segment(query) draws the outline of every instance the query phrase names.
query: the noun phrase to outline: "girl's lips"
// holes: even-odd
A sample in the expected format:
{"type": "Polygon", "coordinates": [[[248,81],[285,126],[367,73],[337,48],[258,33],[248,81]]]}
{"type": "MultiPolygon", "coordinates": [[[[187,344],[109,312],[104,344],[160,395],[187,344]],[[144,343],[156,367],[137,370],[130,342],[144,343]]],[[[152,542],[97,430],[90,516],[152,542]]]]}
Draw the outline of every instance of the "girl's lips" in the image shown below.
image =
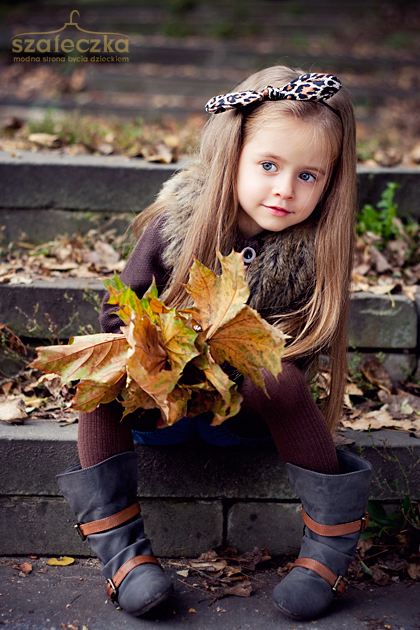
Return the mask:
{"type": "Polygon", "coordinates": [[[281,217],[286,216],[290,214],[290,211],[287,210],[283,208],[278,207],[264,206],[269,212],[276,216],[280,216],[281,217]]]}

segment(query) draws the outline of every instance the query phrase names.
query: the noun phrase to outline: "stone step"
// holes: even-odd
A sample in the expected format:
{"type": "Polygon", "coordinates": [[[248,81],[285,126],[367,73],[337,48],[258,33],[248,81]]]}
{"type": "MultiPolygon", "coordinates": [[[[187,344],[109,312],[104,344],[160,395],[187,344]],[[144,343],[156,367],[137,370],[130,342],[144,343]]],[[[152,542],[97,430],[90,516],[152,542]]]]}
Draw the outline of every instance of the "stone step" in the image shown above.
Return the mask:
{"type": "MultiPolygon", "coordinates": [[[[375,12],[377,2],[354,2],[338,3],[333,0],[326,2],[316,1],[296,4],[292,3],[275,3],[267,1],[253,2],[242,1],[239,8],[237,2],[198,2],[189,6],[175,5],[157,0],[156,2],[126,3],[122,2],[115,6],[102,2],[99,10],[96,3],[83,2],[78,9],[81,16],[75,16],[73,21],[87,28],[97,31],[163,33],[167,24],[182,22],[193,27],[193,34],[213,33],[211,27],[232,22],[233,26],[246,25],[254,27],[254,32],[267,34],[286,29],[307,31],[311,35],[330,31],[337,32],[337,27],[343,29],[343,19],[353,22],[362,17],[379,18],[375,12]]],[[[75,3],[50,3],[38,2],[35,8],[26,5],[25,11],[13,8],[5,15],[5,25],[31,26],[34,30],[51,27],[51,24],[69,21],[70,12],[74,9],[75,3]]],[[[247,33],[233,30],[230,36],[247,33]]]]}
{"type": "MultiPolygon", "coordinates": [[[[239,77],[234,81],[230,78],[219,77],[216,72],[206,72],[198,67],[192,67],[190,76],[182,76],[183,72],[177,73],[175,67],[173,72],[150,74],[146,75],[141,72],[141,67],[137,73],[131,65],[127,67],[131,72],[116,70],[114,68],[90,68],[86,75],[86,92],[120,92],[130,94],[143,94],[152,97],[156,95],[166,95],[168,99],[172,96],[181,96],[185,98],[184,102],[180,101],[180,105],[187,109],[189,105],[189,99],[194,98],[191,109],[197,108],[196,103],[201,99],[201,111],[208,99],[215,95],[231,91],[236,83],[242,80],[245,76],[239,77]]],[[[359,103],[368,101],[370,105],[378,103],[389,88],[389,82],[385,84],[382,76],[379,80],[371,79],[363,85],[357,85],[357,78],[353,78],[356,83],[349,86],[356,107],[359,103]]],[[[401,98],[413,98],[420,95],[420,88],[400,89],[401,98]]],[[[322,68],[327,68],[329,72],[341,73],[330,65],[319,63],[313,68],[313,72],[322,68]]]]}
{"type": "MultiPolygon", "coordinates": [[[[0,322],[8,326],[19,336],[28,340],[31,345],[43,345],[67,340],[72,336],[87,333],[85,331],[100,332],[98,319],[97,302],[92,296],[97,294],[101,299],[105,292],[102,284],[99,280],[78,278],[55,278],[49,280],[34,280],[31,284],[13,285],[0,283],[0,322]]],[[[420,291],[417,297],[417,304],[404,295],[374,295],[370,293],[359,292],[352,294],[348,337],[350,350],[363,354],[383,352],[385,355],[384,366],[393,381],[405,380],[408,374],[417,371],[417,345],[420,311],[420,291]]],[[[3,358],[0,352],[0,370],[9,373],[16,371],[15,367],[3,358]]]]}
{"type": "MultiPolygon", "coordinates": [[[[194,557],[212,547],[225,543],[233,545],[242,553],[256,546],[267,547],[274,555],[295,551],[299,547],[302,530],[300,508],[287,479],[284,465],[273,445],[258,448],[240,447],[216,448],[199,440],[168,448],[137,445],[139,476],[138,494],[146,524],[146,533],[151,538],[156,555],[194,557]]],[[[77,427],[73,425],[62,427],[53,422],[29,421],[23,425],[15,426],[0,422],[0,453],[2,464],[0,471],[0,555],[27,554],[90,555],[88,545],[82,543],[73,528],[74,516],[59,494],[54,476],[77,462],[77,427]]],[[[392,490],[397,482],[406,487],[401,470],[409,471],[420,455],[420,441],[403,433],[383,430],[368,434],[346,430],[343,435],[355,442],[345,448],[355,453],[363,452],[363,456],[374,465],[374,481],[371,491],[371,499],[393,503],[402,498],[392,490]],[[384,458],[386,444],[387,454],[391,448],[402,468],[384,458]]],[[[413,476],[411,486],[411,500],[420,500],[420,480],[413,476]]]]}
{"type": "MultiPolygon", "coordinates": [[[[75,213],[62,215],[65,220],[65,230],[70,229],[70,216],[74,216],[74,232],[79,230],[84,216],[76,213],[102,213],[105,221],[109,216],[126,214],[131,218],[153,201],[161,186],[174,172],[186,166],[187,160],[171,164],[150,163],[140,159],[130,159],[119,156],[73,156],[57,153],[21,151],[0,151],[0,224],[6,226],[2,232],[5,242],[18,239],[23,226],[28,238],[48,240],[52,229],[56,235],[61,232],[59,220],[54,217],[52,226],[40,225],[38,212],[51,213],[58,211],[75,213]]],[[[400,217],[420,217],[420,169],[416,167],[383,167],[371,168],[361,165],[358,169],[359,193],[360,205],[367,203],[376,204],[389,181],[401,184],[395,195],[400,217]]],[[[46,219],[47,215],[43,213],[42,218],[46,219]]]]}

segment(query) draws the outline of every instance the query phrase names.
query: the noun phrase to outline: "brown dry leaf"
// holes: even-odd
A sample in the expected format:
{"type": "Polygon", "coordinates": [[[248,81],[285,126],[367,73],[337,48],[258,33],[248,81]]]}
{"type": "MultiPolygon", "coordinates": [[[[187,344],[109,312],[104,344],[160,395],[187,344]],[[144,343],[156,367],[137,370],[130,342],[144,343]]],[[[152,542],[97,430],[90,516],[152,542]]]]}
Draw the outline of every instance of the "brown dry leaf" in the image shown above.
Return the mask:
{"type": "Polygon", "coordinates": [[[175,149],[170,149],[165,143],[161,142],[156,144],[155,152],[145,156],[145,160],[148,162],[157,162],[169,164],[177,159],[174,160],[174,153],[175,149]]]}
{"type": "Polygon", "coordinates": [[[361,367],[361,371],[370,383],[390,394],[393,388],[390,378],[384,367],[376,356],[372,356],[365,359],[361,367]]]}
{"type": "Polygon", "coordinates": [[[289,562],[285,566],[277,568],[277,573],[282,576],[283,576],[289,572],[293,567],[294,563],[293,562],[289,562]]]}
{"type": "Polygon", "coordinates": [[[365,279],[361,280],[357,280],[353,278],[352,283],[351,281],[351,286],[350,290],[353,292],[357,292],[361,291],[362,292],[366,292],[370,290],[370,286],[368,282],[367,283],[365,279]]]}
{"type": "Polygon", "coordinates": [[[219,364],[226,361],[238,369],[244,376],[252,379],[262,390],[266,392],[264,381],[261,372],[262,366],[276,376],[281,372],[281,358],[284,352],[285,342],[286,337],[283,333],[269,324],[256,312],[246,305],[243,310],[233,319],[218,329],[208,341],[212,355],[219,364]]]}
{"type": "Polygon", "coordinates": [[[354,420],[342,420],[343,426],[356,430],[366,431],[370,429],[373,430],[377,430],[383,428],[391,427],[420,434],[420,418],[417,420],[411,420],[395,419],[388,413],[387,409],[382,408],[366,413],[364,413],[354,420]]]}
{"type": "Polygon", "coordinates": [[[351,382],[346,385],[345,393],[349,395],[359,396],[363,396],[364,394],[362,390],[355,384],[351,382]]]}
{"type": "MultiPolygon", "coordinates": [[[[165,421],[170,425],[186,415],[186,405],[192,393],[177,386],[178,381],[186,364],[199,353],[194,343],[197,333],[189,326],[187,320],[173,319],[173,326],[168,326],[172,329],[167,332],[167,340],[170,344],[174,366],[167,369],[168,356],[162,344],[162,332],[145,316],[138,320],[130,323],[127,330],[127,340],[130,346],[130,350],[127,356],[127,369],[130,376],[137,384],[143,390],[152,398],[160,409],[165,421]],[[145,362],[150,367],[144,367],[145,362]],[[150,331],[146,336],[145,330],[150,331]]],[[[160,316],[165,318],[165,313],[160,316]]]]}
{"type": "Polygon", "coordinates": [[[249,289],[245,280],[245,268],[241,254],[234,252],[225,258],[217,252],[222,268],[222,275],[218,276],[195,259],[190,271],[189,280],[185,288],[194,300],[194,308],[190,310],[204,332],[213,357],[219,364],[226,360],[244,375],[249,377],[265,391],[265,387],[260,368],[264,367],[276,376],[281,370],[281,357],[284,351],[285,336],[282,332],[270,325],[245,304],[249,296],[249,289]]]}
{"type": "Polygon", "coordinates": [[[58,135],[56,135],[45,133],[33,133],[28,136],[28,140],[42,147],[55,148],[60,146],[61,142],[58,135]]]}
{"type": "Polygon", "coordinates": [[[417,285],[403,286],[403,293],[413,301],[415,301],[415,299],[416,293],[420,292],[420,285],[415,284],[417,285]]]}
{"type": "Polygon", "coordinates": [[[105,268],[113,270],[115,266],[120,260],[120,256],[110,244],[101,241],[97,241],[94,246],[94,251],[85,250],[81,253],[83,262],[93,264],[97,268],[105,268]]]}
{"type": "Polygon", "coordinates": [[[227,595],[232,595],[240,597],[250,597],[250,596],[252,592],[252,586],[251,582],[242,582],[237,584],[236,584],[227,591],[227,595]]]}
{"type": "Polygon", "coordinates": [[[357,545],[357,550],[360,554],[363,557],[369,549],[373,546],[373,542],[372,538],[368,538],[370,539],[363,540],[359,540],[359,541],[357,545]]]}
{"type": "Polygon", "coordinates": [[[375,565],[375,567],[372,567],[372,577],[376,584],[380,586],[386,586],[390,580],[390,576],[382,570],[375,565]]]}
{"type": "Polygon", "coordinates": [[[76,387],[76,394],[72,401],[72,409],[87,413],[96,409],[99,404],[105,404],[111,402],[118,397],[124,387],[126,380],[126,376],[125,367],[121,364],[121,368],[118,372],[115,364],[106,371],[101,370],[101,382],[91,379],[86,379],[80,382],[76,387]]]}
{"type": "Polygon", "coordinates": [[[194,311],[198,315],[197,320],[205,334],[207,340],[212,337],[213,333],[236,317],[243,309],[249,296],[249,289],[245,279],[245,267],[241,254],[224,257],[217,253],[222,267],[223,273],[219,276],[195,259],[190,271],[189,281],[185,286],[186,290],[194,301],[194,311]]]}
{"type": "Polygon", "coordinates": [[[60,374],[63,385],[74,380],[93,378],[97,382],[107,382],[102,380],[101,369],[107,374],[112,365],[117,375],[113,380],[117,382],[125,371],[126,340],[123,335],[107,333],[98,334],[74,337],[67,346],[54,346],[37,348],[38,358],[30,364],[30,367],[49,373],[60,374]]]}
{"type": "Polygon", "coordinates": [[[32,572],[32,567],[31,563],[27,562],[24,563],[19,565],[13,565],[12,568],[23,572],[24,574],[28,574],[32,572]]]}
{"type": "Polygon", "coordinates": [[[395,289],[397,285],[394,283],[390,283],[388,284],[380,284],[372,286],[372,284],[369,288],[369,292],[370,292],[376,295],[384,295],[388,294],[390,297],[392,303],[393,299],[390,294],[395,289]]]}
{"type": "Polygon", "coordinates": [[[416,563],[410,563],[407,568],[407,571],[411,578],[415,580],[420,580],[420,564],[416,563]]]}
{"type": "Polygon", "coordinates": [[[384,403],[388,405],[388,410],[393,417],[397,419],[404,418],[408,416],[413,416],[414,420],[420,416],[420,397],[406,392],[390,395],[383,391],[378,391],[378,398],[384,403]]]}
{"type": "Polygon", "coordinates": [[[33,279],[26,275],[16,273],[11,277],[9,281],[9,285],[31,284],[33,281],[33,279]]]}
{"type": "MultiPolygon", "coordinates": [[[[379,250],[376,247],[372,246],[369,249],[369,253],[372,261],[378,273],[382,273],[389,270],[392,270],[392,267],[387,260],[379,250]]],[[[385,293],[387,292],[389,291],[385,291],[385,293]]]]}
{"type": "Polygon", "coordinates": [[[408,563],[406,559],[395,556],[394,558],[388,559],[384,562],[380,560],[377,565],[386,570],[394,571],[395,572],[399,572],[404,570],[408,567],[408,563]]]}
{"type": "Polygon", "coordinates": [[[4,400],[0,400],[0,420],[13,424],[22,424],[28,416],[26,409],[26,405],[22,396],[17,398],[4,400]]]}
{"type": "Polygon", "coordinates": [[[400,533],[395,536],[398,542],[402,545],[407,548],[410,546],[410,541],[408,536],[404,533],[400,533]]]}
{"type": "Polygon", "coordinates": [[[52,260],[46,260],[42,262],[42,267],[46,269],[52,270],[63,271],[68,271],[76,269],[79,267],[79,263],[75,262],[60,262],[52,260]]]}
{"type": "Polygon", "coordinates": [[[189,562],[191,568],[200,570],[208,572],[218,572],[224,569],[227,565],[227,561],[219,559],[212,562],[198,561],[193,560],[189,562]]]}
{"type": "Polygon", "coordinates": [[[258,564],[268,561],[272,558],[268,553],[266,548],[261,549],[257,547],[255,547],[248,552],[237,557],[237,561],[246,568],[254,570],[258,564]]]}

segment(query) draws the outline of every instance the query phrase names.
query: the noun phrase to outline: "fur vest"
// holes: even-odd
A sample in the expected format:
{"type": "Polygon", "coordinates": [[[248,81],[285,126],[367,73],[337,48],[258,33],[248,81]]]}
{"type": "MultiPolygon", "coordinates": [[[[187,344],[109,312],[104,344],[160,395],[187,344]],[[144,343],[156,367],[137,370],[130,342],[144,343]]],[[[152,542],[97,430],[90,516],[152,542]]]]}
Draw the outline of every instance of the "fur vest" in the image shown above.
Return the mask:
{"type": "MultiPolygon", "coordinates": [[[[258,256],[247,266],[246,278],[250,291],[249,305],[256,310],[265,318],[277,316],[295,311],[307,303],[314,289],[315,277],[314,245],[316,224],[310,220],[279,232],[265,231],[252,238],[244,238],[238,231],[235,238],[235,251],[241,251],[246,247],[252,247],[258,256]]],[[[162,256],[165,267],[172,268],[178,259],[191,218],[196,196],[203,188],[205,174],[198,164],[193,164],[188,170],[180,171],[164,184],[157,198],[158,202],[164,202],[166,209],[164,214],[166,218],[162,228],[162,235],[166,246],[162,256]]]]}

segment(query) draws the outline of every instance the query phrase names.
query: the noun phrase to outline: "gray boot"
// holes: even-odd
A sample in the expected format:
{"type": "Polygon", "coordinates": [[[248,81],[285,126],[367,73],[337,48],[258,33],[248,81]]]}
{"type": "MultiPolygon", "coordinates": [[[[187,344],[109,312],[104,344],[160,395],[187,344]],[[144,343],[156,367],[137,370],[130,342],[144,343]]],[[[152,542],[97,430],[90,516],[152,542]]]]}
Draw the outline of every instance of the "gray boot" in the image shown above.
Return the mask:
{"type": "Polygon", "coordinates": [[[306,526],[299,557],[290,572],[275,588],[273,592],[274,604],[285,614],[296,619],[309,619],[320,615],[330,604],[335,594],[340,595],[346,590],[342,579],[354,558],[359,535],[367,523],[365,513],[372,476],[372,467],[370,463],[346,451],[337,451],[340,468],[340,475],[330,475],[313,472],[291,464],[286,465],[289,478],[294,491],[302,500],[303,518],[306,526]]]}
{"type": "Polygon", "coordinates": [[[137,455],[133,452],[126,452],[110,458],[96,465],[83,469],[78,465],[72,467],[57,477],[58,484],[65,499],[75,514],[79,524],[75,526],[83,539],[87,538],[93,551],[100,560],[102,573],[107,580],[107,591],[109,598],[127,612],[137,616],[143,614],[169,597],[173,590],[173,585],[160,566],[158,560],[154,557],[149,540],[145,538],[143,523],[137,498],[137,455]]]}

